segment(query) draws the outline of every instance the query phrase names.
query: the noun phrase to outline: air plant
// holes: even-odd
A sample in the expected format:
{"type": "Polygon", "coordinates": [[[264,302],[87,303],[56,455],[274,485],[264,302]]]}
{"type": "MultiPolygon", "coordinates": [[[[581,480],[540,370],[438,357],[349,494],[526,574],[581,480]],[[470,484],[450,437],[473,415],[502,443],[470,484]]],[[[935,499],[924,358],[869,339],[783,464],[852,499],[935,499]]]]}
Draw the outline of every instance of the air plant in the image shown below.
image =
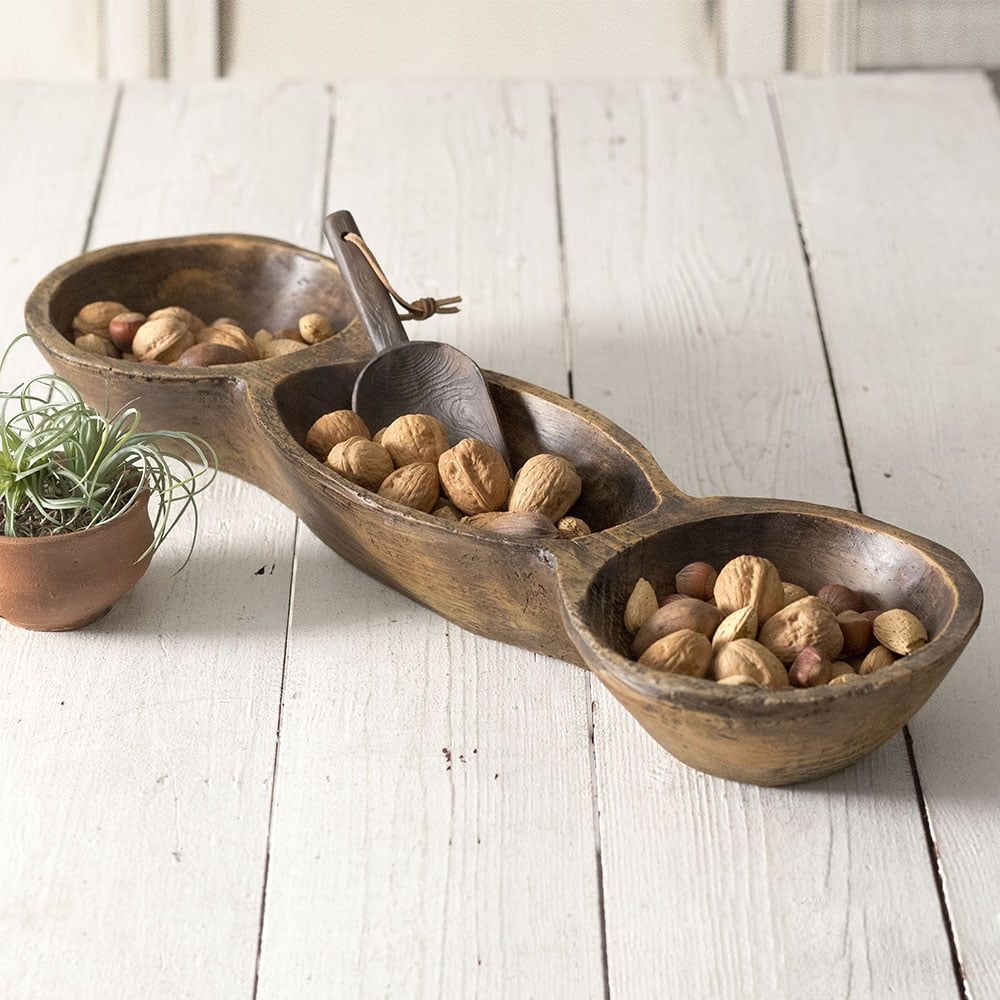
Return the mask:
{"type": "MultiPolygon", "coordinates": [[[[198,436],[177,431],[139,432],[140,413],[131,403],[112,414],[103,413],[86,403],[70,382],[52,373],[30,379],[9,391],[0,391],[0,531],[7,537],[28,537],[76,532],[107,523],[128,509],[146,489],[157,499],[151,547],[140,558],[159,547],[189,510],[194,521],[189,556],[197,538],[198,516],[196,498],[214,479],[217,463],[212,447],[198,436]],[[172,446],[179,445],[193,455],[200,469],[172,446]]],[[[0,361],[1,373],[11,348],[0,361]]]]}

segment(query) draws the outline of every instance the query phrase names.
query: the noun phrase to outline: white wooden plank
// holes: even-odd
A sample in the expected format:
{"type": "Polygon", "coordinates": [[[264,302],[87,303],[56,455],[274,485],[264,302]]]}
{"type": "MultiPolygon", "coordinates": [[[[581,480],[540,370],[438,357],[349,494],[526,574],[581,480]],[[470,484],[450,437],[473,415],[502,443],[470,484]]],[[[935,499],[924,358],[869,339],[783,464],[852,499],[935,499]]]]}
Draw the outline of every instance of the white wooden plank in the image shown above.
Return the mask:
{"type": "Polygon", "coordinates": [[[1000,122],[988,82],[981,75],[865,75],[837,82],[788,80],[779,89],[781,114],[802,222],[862,503],[869,512],[936,539],[968,557],[988,594],[981,631],[940,689],[910,726],[970,998],[1000,995],[1000,939],[997,934],[996,886],[1000,881],[1000,774],[995,766],[1000,742],[996,721],[1000,684],[990,653],[1000,639],[1000,617],[990,596],[1000,588],[1000,549],[994,515],[1000,476],[995,415],[1000,399],[996,376],[1000,311],[992,276],[1000,250],[1000,122]]]}
{"type": "Polygon", "coordinates": [[[216,0],[167,0],[167,75],[174,80],[210,79],[220,75],[220,3],[216,0]]]}
{"type": "Polygon", "coordinates": [[[0,33],[0,78],[49,80],[77,78],[94,79],[101,75],[99,0],[25,0],[4,5],[2,29],[0,33]]]}
{"type": "Polygon", "coordinates": [[[789,4],[790,30],[792,45],[790,66],[796,70],[813,73],[840,73],[853,71],[857,64],[858,22],[858,0],[795,0],[789,4]]]}
{"type": "MultiPolygon", "coordinates": [[[[186,537],[173,538],[130,597],[89,630],[65,635],[28,635],[3,627],[5,655],[0,723],[5,743],[1,796],[5,870],[3,980],[32,998],[249,997],[253,987],[295,518],[267,496],[225,476],[202,502],[202,533],[192,562],[176,575],[186,537]]],[[[321,208],[329,97],[320,86],[171,88],[143,83],[125,91],[94,225],[91,244],[202,229],[257,230],[293,239],[314,238],[321,208]]],[[[44,205],[44,186],[78,188],[77,171],[94,155],[75,121],[65,118],[77,155],[56,144],[51,166],[33,176],[31,159],[15,161],[25,170],[3,186],[5,202],[44,205]]],[[[44,121],[36,123],[46,139],[59,131],[44,121]]],[[[33,241],[27,228],[14,246],[33,241]]],[[[59,217],[63,198],[51,210],[59,217]]]]}
{"type": "Polygon", "coordinates": [[[103,35],[104,75],[113,79],[143,79],[163,77],[165,65],[165,49],[164,14],[162,4],[156,0],[103,0],[103,35]]]}
{"type": "Polygon", "coordinates": [[[786,0],[723,0],[718,6],[716,15],[719,29],[718,60],[720,73],[731,76],[772,73],[784,70],[786,63],[788,15],[786,0]]]}
{"type": "Polygon", "coordinates": [[[228,4],[224,59],[226,75],[253,77],[280,75],[311,78],[418,79],[505,77],[583,77],[616,75],[637,76],[669,72],[689,75],[715,71],[715,38],[708,3],[701,0],[629,0],[620,11],[592,0],[506,0],[502,3],[463,3],[452,0],[423,0],[419,3],[373,3],[369,0],[339,0],[335,3],[289,3],[278,0],[243,0],[228,4]]]}
{"type": "MultiPolygon", "coordinates": [[[[574,384],[579,399],[599,407],[649,444],[668,472],[689,492],[785,495],[850,506],[852,494],[768,101],[762,86],[710,83],[560,87],[557,120],[574,384]]],[[[956,988],[904,744],[900,737],[848,772],[796,789],[762,789],[714,780],[679,765],[644,735],[611,697],[598,687],[594,717],[611,997],[941,997],[956,988]]]]}
{"type": "Polygon", "coordinates": [[[858,0],[857,46],[858,66],[866,68],[907,68],[963,66],[1000,68],[1000,6],[995,0],[858,0]]]}
{"type": "MultiPolygon", "coordinates": [[[[259,997],[601,997],[603,988],[587,715],[587,675],[581,670],[467,634],[352,570],[304,531],[300,537],[292,628],[290,635],[260,973],[259,997]]],[[[532,85],[408,86],[351,85],[338,91],[330,206],[349,206],[382,263],[405,294],[463,293],[462,314],[410,325],[412,336],[447,338],[486,364],[562,388],[566,381],[548,92],[532,85]]]]}

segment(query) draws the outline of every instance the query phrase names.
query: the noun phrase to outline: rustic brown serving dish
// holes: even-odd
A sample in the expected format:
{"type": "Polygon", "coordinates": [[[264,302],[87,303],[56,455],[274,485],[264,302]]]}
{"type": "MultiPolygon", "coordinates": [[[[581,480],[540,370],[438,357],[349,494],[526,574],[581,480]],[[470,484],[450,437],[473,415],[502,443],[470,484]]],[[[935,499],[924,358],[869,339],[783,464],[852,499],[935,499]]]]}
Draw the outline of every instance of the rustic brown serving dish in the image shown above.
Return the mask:
{"type": "Polygon", "coordinates": [[[292,508],[327,545],[370,574],[473,632],[588,666],[655,739],[679,759],[710,774],[761,784],[787,784],[831,773],[862,757],[896,733],[932,693],[977,628],[982,602],[981,586],[961,558],[934,543],[852,512],[787,501],[688,497],[674,486],[641,444],[604,417],[564,397],[505,375],[485,373],[515,467],[540,450],[562,453],[574,461],[585,483],[578,512],[595,530],[590,537],[529,542],[493,536],[396,505],[351,484],[312,457],[301,445],[309,425],[325,411],[349,407],[353,382],[372,350],[361,330],[273,360],[198,370],[145,365],[84,354],[65,337],[80,306],[97,299],[119,300],[142,312],[178,303],[209,319],[223,314],[251,327],[282,327],[303,312],[320,311],[345,326],[355,313],[335,264],[328,258],[278,241],[253,236],[211,235],[152,241],[97,250],[68,262],[43,279],[26,304],[27,325],[49,363],[95,405],[118,406],[137,399],[147,429],[167,428],[199,432],[217,448],[221,468],[258,485],[292,508]],[[743,551],[770,557],[784,578],[813,589],[833,579],[868,593],[873,604],[910,607],[926,624],[934,641],[902,662],[855,685],[775,692],[720,687],[712,682],[650,672],[626,658],[621,623],[624,601],[639,574],[660,585],[693,558],[720,564],[743,551]]]}

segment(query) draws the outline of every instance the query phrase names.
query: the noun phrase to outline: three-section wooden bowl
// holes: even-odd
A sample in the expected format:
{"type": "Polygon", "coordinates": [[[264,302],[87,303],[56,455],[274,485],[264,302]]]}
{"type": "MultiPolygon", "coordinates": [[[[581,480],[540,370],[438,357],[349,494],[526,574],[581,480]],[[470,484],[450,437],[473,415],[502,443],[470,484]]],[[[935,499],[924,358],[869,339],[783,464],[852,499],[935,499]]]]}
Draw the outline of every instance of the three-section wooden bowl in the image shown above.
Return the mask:
{"type": "Polygon", "coordinates": [[[86,302],[111,298],[143,312],[178,303],[207,318],[226,314],[249,327],[283,327],[304,312],[321,311],[345,325],[355,313],[335,264],[321,255],[259,236],[216,235],[161,240],[97,250],[67,262],[41,281],[26,304],[27,325],[47,360],[97,406],[138,400],[146,429],[180,429],[200,433],[216,447],[223,469],[258,485],[292,508],[323,541],[360,568],[471,631],[589,667],[654,738],[679,759],[710,774],[761,784],[788,784],[834,772],[870,752],[898,731],[933,692],[978,625],[982,599],[980,584],[961,558],[934,543],[855,513],[788,501],[688,497],[678,490],[639,443],[607,419],[567,398],[504,375],[486,373],[515,468],[540,450],[564,454],[575,463],[585,484],[577,511],[595,531],[582,539],[522,541],[499,537],[409,510],[350,483],[311,456],[301,444],[311,423],[326,411],[349,407],[354,379],[372,351],[361,331],[270,361],[192,370],[110,360],[82,353],[67,339],[73,316],[86,302]],[[686,563],[701,558],[719,565],[743,551],[767,556],[786,578],[813,590],[833,579],[868,593],[874,604],[909,607],[925,622],[934,640],[916,654],[856,685],[773,692],[720,686],[711,681],[656,674],[627,659],[621,622],[624,603],[638,575],[662,586],[686,563]]]}

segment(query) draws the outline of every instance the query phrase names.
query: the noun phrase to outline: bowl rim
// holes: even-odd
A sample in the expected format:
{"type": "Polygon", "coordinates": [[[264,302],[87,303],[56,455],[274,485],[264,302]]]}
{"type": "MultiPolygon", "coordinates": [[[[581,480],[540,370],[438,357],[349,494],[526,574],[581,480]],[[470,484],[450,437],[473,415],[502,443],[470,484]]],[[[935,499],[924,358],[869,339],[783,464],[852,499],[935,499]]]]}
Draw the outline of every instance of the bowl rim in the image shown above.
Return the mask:
{"type": "MultiPolygon", "coordinates": [[[[276,248],[321,263],[339,274],[339,267],[331,257],[278,238],[245,233],[214,232],[151,239],[115,244],[86,251],[60,264],[38,281],[26,300],[24,314],[27,329],[42,349],[66,361],[99,373],[114,370],[133,375],[141,373],[145,378],[156,377],[167,381],[192,382],[207,380],[218,382],[237,379],[254,370],[251,366],[266,364],[271,372],[290,365],[289,359],[302,351],[276,358],[207,367],[177,368],[91,354],[81,350],[55,327],[50,318],[52,299],[68,278],[95,264],[161,249],[208,246],[221,243],[276,248]]],[[[312,346],[321,351],[323,344],[312,346]]]]}
{"type": "MultiPolygon", "coordinates": [[[[949,656],[954,661],[973,635],[981,618],[983,595],[981,584],[966,562],[956,553],[935,542],[859,512],[801,501],[748,498],[692,498],[692,507],[701,508],[701,515],[665,521],[661,518],[655,530],[632,541],[637,545],[669,530],[726,517],[774,514],[795,515],[837,521],[875,533],[886,534],[914,549],[944,580],[952,595],[951,611],[938,633],[924,646],[905,657],[905,666],[898,661],[886,669],[861,677],[857,684],[825,685],[804,689],[790,688],[768,689],[719,685],[713,680],[654,671],[616,651],[591,627],[583,613],[583,605],[605,564],[591,573],[580,597],[568,600],[563,587],[563,614],[569,636],[592,671],[648,701],[673,704],[685,709],[715,714],[751,714],[759,720],[773,716],[776,723],[797,708],[808,714],[836,699],[860,697],[889,684],[908,683],[949,656]]],[[[619,558],[628,550],[621,550],[612,558],[619,558]]]]}

